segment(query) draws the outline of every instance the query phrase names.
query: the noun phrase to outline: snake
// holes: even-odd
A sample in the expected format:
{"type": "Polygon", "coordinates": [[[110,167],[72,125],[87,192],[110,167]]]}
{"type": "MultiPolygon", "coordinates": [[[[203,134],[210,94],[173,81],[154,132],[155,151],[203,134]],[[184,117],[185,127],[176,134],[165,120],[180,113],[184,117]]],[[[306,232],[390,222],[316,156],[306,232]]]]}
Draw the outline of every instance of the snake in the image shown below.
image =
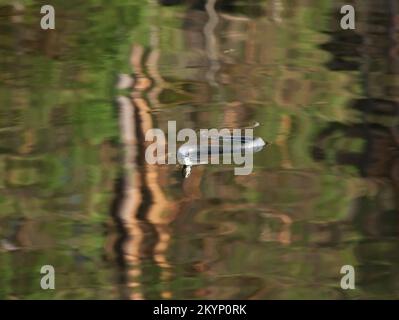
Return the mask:
{"type": "Polygon", "coordinates": [[[182,176],[187,179],[191,173],[192,166],[196,165],[207,164],[209,157],[222,155],[228,153],[232,154],[249,152],[254,153],[262,150],[265,145],[267,145],[263,139],[259,137],[253,137],[237,135],[222,135],[210,138],[214,143],[207,144],[203,146],[195,144],[183,144],[177,151],[177,158],[179,163],[183,165],[182,170],[182,176]]]}

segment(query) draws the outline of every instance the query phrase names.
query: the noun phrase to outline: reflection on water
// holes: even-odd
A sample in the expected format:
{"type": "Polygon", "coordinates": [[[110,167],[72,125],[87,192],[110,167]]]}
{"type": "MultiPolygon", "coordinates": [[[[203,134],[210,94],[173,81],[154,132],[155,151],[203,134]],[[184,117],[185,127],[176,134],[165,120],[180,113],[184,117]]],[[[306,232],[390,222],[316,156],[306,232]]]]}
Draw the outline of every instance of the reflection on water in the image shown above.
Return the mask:
{"type": "Polygon", "coordinates": [[[235,298],[252,299],[311,298],[399,298],[398,195],[399,191],[398,22],[399,6],[396,0],[356,2],[356,31],[344,31],[339,28],[339,1],[290,1],[276,0],[254,1],[133,1],[102,6],[93,1],[56,2],[56,31],[39,30],[40,2],[0,1],[0,298],[73,298],[149,299],[154,298],[235,298]],[[235,176],[232,165],[199,166],[184,180],[176,166],[146,164],[144,133],[151,128],[167,129],[167,120],[176,120],[178,128],[239,128],[256,121],[262,123],[253,134],[273,143],[269,148],[254,155],[254,172],[246,176],[235,176]],[[56,271],[56,291],[39,290],[40,266],[52,264],[56,271]],[[343,291],[340,287],[340,268],[346,264],[354,265],[356,272],[356,291],[343,291]]]}

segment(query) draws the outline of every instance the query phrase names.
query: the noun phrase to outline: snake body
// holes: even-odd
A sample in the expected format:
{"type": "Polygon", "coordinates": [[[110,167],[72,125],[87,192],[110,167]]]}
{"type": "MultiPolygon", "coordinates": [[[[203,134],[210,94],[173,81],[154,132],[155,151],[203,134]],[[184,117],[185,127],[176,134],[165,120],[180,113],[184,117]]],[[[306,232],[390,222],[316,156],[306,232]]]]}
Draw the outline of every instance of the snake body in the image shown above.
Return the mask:
{"type": "Polygon", "coordinates": [[[185,178],[189,176],[191,172],[191,166],[196,165],[204,164],[208,163],[209,157],[218,156],[228,153],[232,154],[249,152],[254,153],[263,149],[266,144],[262,138],[258,137],[236,136],[219,136],[216,138],[211,138],[211,143],[203,146],[199,145],[195,145],[185,144],[180,147],[177,152],[177,158],[179,163],[183,165],[183,175],[185,178]]]}

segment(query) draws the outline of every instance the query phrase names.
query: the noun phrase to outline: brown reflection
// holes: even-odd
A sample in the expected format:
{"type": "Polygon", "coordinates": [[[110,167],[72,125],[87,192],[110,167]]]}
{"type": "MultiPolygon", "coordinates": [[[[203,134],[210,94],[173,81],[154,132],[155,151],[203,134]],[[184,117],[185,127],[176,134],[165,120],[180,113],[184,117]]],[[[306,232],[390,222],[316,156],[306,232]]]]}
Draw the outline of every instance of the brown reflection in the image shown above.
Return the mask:
{"type": "Polygon", "coordinates": [[[343,148],[334,150],[336,164],[356,167],[362,176],[375,183],[387,178],[395,193],[395,212],[399,209],[398,169],[399,165],[399,145],[397,120],[399,116],[399,97],[397,88],[392,80],[398,78],[399,72],[399,56],[397,52],[398,42],[396,37],[399,32],[399,9],[396,1],[387,1],[380,3],[365,0],[359,11],[359,28],[354,31],[345,32],[339,29],[332,33],[331,40],[322,46],[325,50],[330,51],[334,56],[327,65],[334,70],[359,70],[363,84],[362,89],[365,97],[351,102],[350,108],[361,114],[361,122],[352,124],[331,123],[319,133],[313,152],[315,159],[325,160],[327,151],[326,144],[333,135],[339,135],[348,140],[362,140],[363,146],[358,150],[354,151],[343,148]]]}
{"type": "MultiPolygon", "coordinates": [[[[147,298],[144,287],[147,285],[143,281],[143,264],[153,262],[162,270],[158,281],[166,286],[170,275],[170,266],[166,257],[166,253],[170,240],[170,233],[168,224],[174,217],[174,207],[167,200],[159,184],[160,176],[165,174],[165,168],[147,164],[144,158],[146,143],[144,139],[146,132],[153,127],[150,108],[142,93],[147,92],[155,106],[160,89],[157,84],[163,82],[156,69],[156,62],[159,55],[157,51],[151,52],[147,64],[151,65],[150,72],[153,78],[146,75],[142,67],[144,56],[144,47],[137,45],[133,45],[130,61],[134,74],[134,80],[126,83],[133,83],[131,97],[118,97],[119,114],[122,143],[124,147],[124,170],[121,187],[117,192],[117,200],[116,211],[114,215],[116,221],[123,230],[122,235],[116,245],[123,274],[122,281],[126,283],[124,298],[139,299],[147,298]],[[151,88],[153,79],[155,79],[155,86],[151,88]]],[[[172,298],[172,293],[167,289],[162,289],[159,298],[172,298]]]]}

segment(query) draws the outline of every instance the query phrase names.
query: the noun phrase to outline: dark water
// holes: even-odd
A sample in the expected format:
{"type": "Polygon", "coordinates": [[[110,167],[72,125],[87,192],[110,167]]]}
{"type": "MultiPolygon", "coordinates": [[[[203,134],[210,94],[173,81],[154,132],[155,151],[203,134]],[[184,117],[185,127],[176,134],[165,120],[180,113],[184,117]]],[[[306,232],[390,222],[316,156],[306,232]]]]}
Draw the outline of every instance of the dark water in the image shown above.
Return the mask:
{"type": "Polygon", "coordinates": [[[39,26],[41,1],[0,1],[0,299],[84,298],[135,299],[167,298],[317,299],[399,298],[399,125],[399,2],[393,1],[356,1],[356,31],[341,30],[339,26],[341,1],[314,0],[216,1],[117,1],[105,4],[101,1],[45,1],[56,9],[56,31],[42,31],[39,26]],[[144,133],[151,128],[166,129],[168,120],[176,120],[178,128],[208,128],[243,127],[255,121],[261,124],[253,133],[272,144],[254,156],[254,170],[251,175],[235,177],[232,166],[197,166],[188,179],[182,179],[180,169],[172,165],[148,165],[144,159],[144,133]],[[343,265],[353,265],[356,272],[356,290],[342,290],[340,269],[343,265]],[[40,268],[47,264],[55,266],[56,290],[42,290],[40,268]]]}

